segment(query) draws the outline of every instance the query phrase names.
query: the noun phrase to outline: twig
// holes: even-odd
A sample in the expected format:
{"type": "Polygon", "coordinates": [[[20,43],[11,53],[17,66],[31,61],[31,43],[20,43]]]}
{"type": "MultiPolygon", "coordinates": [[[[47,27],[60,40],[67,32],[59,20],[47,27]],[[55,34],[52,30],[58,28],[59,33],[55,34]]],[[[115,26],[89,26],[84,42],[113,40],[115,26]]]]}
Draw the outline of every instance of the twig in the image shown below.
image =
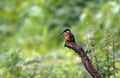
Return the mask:
{"type": "Polygon", "coordinates": [[[78,46],[76,43],[72,42],[70,42],[66,41],[64,45],[64,46],[69,48],[75,51],[81,58],[83,64],[86,69],[90,74],[93,78],[103,78],[101,76],[94,67],[91,62],[89,58],[85,52],[82,47],[78,46]]]}

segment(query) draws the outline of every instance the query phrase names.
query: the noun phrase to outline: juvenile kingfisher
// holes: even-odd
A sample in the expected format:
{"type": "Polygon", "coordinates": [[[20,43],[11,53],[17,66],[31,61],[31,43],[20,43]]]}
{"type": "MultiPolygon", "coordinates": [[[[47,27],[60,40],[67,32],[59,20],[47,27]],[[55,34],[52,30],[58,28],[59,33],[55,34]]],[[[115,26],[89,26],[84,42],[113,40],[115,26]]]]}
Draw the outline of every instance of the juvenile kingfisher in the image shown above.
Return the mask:
{"type": "Polygon", "coordinates": [[[75,43],[75,39],[74,36],[70,30],[71,29],[66,28],[68,29],[65,29],[62,33],[64,34],[66,41],[73,42],[75,43]]]}

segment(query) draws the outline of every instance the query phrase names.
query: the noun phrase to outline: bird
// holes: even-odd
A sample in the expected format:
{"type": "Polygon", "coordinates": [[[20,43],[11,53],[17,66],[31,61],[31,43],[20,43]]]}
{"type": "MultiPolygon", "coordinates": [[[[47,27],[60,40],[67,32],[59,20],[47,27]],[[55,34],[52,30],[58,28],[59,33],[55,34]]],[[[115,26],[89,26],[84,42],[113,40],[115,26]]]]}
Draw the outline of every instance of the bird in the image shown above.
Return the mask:
{"type": "Polygon", "coordinates": [[[67,29],[63,29],[65,30],[61,33],[64,34],[66,41],[70,42],[74,42],[75,44],[75,39],[73,34],[72,33],[70,29],[66,28],[67,29]]]}

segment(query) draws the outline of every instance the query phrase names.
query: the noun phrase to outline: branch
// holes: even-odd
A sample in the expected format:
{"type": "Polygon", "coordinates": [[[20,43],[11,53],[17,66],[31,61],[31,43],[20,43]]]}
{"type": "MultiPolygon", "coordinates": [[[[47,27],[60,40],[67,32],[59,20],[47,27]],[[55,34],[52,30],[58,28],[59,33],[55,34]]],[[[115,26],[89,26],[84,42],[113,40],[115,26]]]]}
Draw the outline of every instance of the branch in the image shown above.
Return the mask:
{"type": "Polygon", "coordinates": [[[89,58],[85,52],[82,47],[78,46],[76,43],[72,42],[70,42],[66,41],[64,45],[64,46],[69,48],[75,51],[81,58],[83,64],[86,69],[90,74],[93,78],[103,78],[101,76],[94,67],[91,62],[89,58]]]}

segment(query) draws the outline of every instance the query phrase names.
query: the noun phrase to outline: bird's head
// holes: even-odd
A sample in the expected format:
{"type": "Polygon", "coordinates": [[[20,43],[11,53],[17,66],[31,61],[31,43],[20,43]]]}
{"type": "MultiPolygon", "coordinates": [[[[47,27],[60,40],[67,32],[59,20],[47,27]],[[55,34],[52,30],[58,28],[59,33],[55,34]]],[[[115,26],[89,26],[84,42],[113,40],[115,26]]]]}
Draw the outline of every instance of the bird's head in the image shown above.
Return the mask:
{"type": "Polygon", "coordinates": [[[65,34],[63,35],[71,33],[70,29],[66,28],[68,29],[63,29],[65,30],[61,33],[63,34],[65,34]]]}

